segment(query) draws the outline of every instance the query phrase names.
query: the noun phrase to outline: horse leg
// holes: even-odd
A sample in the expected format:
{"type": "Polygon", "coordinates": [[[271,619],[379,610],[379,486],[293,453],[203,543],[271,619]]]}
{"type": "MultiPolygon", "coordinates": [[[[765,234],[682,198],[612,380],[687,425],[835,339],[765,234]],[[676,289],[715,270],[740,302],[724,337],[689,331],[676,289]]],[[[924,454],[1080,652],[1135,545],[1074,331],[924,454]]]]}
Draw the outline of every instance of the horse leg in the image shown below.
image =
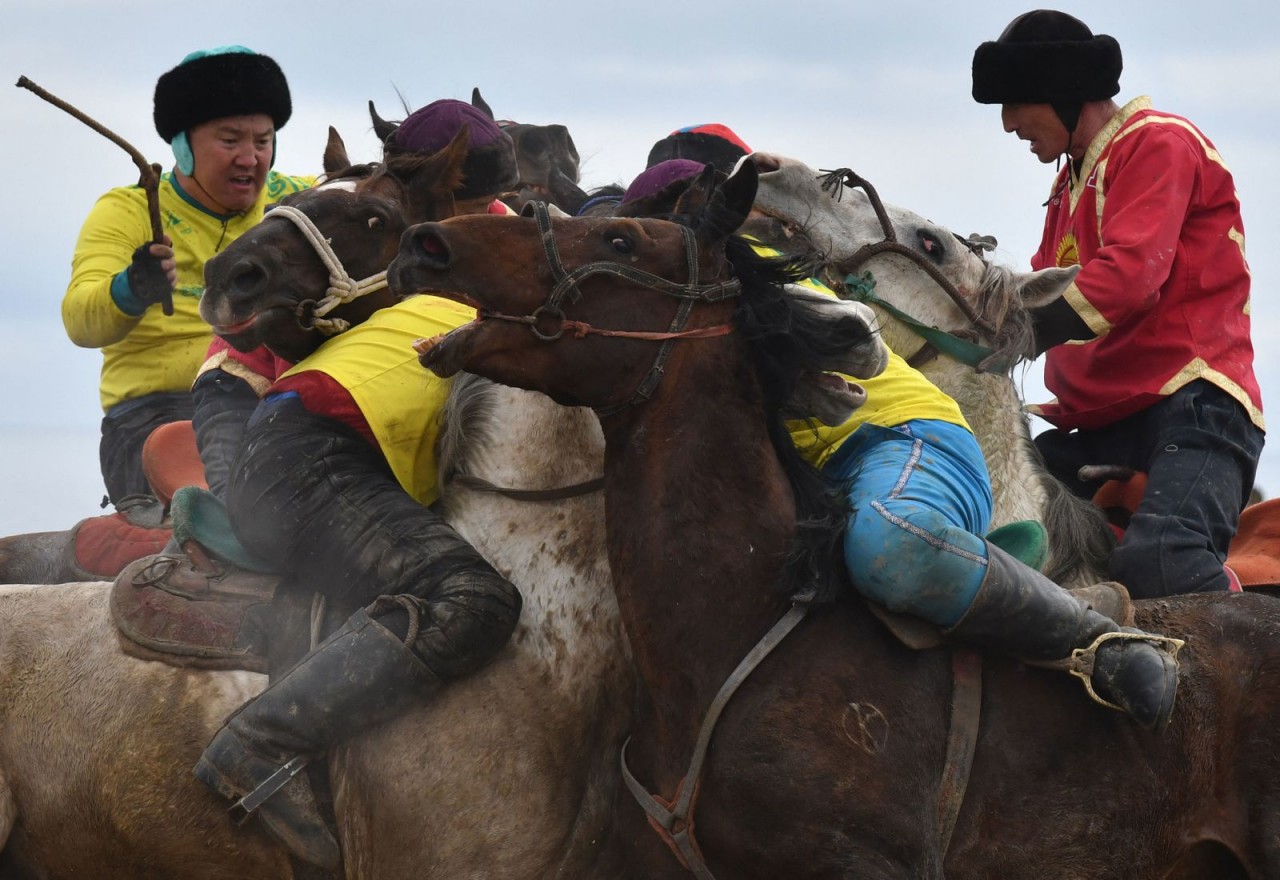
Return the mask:
{"type": "Polygon", "coordinates": [[[78,579],[68,566],[72,556],[73,531],[59,531],[22,534],[0,538],[0,583],[9,584],[27,583],[34,584],[54,584],[78,579]]]}

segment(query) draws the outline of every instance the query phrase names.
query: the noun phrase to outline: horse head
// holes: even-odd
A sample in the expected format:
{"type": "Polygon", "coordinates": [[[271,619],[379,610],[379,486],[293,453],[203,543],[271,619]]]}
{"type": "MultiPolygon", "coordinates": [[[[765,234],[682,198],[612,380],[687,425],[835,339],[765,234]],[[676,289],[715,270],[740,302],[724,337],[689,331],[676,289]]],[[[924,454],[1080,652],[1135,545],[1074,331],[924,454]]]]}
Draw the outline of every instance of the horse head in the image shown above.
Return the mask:
{"type": "Polygon", "coordinates": [[[733,290],[724,256],[724,239],[746,216],[755,182],[752,174],[745,200],[726,188],[718,193],[716,216],[724,218],[698,233],[689,227],[657,219],[607,218],[551,218],[543,205],[535,203],[535,218],[465,217],[414,226],[404,236],[400,251],[387,276],[398,294],[427,290],[477,307],[478,320],[441,339],[424,358],[424,365],[445,376],[465,369],[511,385],[542,391],[564,404],[606,406],[639,384],[684,302],[707,302],[705,309],[696,308],[676,333],[724,323],[731,311],[733,290]]]}
{"type": "Polygon", "coordinates": [[[436,155],[399,155],[382,164],[351,165],[336,133],[331,129],[325,156],[325,178],[314,187],[289,196],[265,215],[263,221],[206,263],[206,289],[199,309],[216,333],[244,352],[263,344],[279,356],[295,362],[309,354],[327,338],[395,301],[385,285],[385,269],[395,255],[401,235],[412,223],[449,217],[454,213],[453,190],[459,185],[467,148],[465,130],[436,155]]]}
{"type": "Polygon", "coordinates": [[[1025,274],[987,262],[983,253],[995,245],[990,237],[962,237],[908,210],[882,203],[872,187],[846,169],[822,174],[795,159],[757,152],[749,157],[761,170],[756,210],[779,222],[786,232],[780,246],[794,251],[797,239],[824,262],[829,283],[844,294],[872,303],[886,319],[881,328],[888,346],[908,358],[931,343],[922,342],[921,331],[928,328],[987,346],[986,360],[1010,365],[1033,354],[1030,311],[1059,297],[1074,277],[1076,269],[1050,269],[1025,274]]]}
{"type": "MultiPolygon", "coordinates": [[[[553,173],[557,173],[575,185],[580,179],[580,158],[572,137],[563,124],[529,124],[497,119],[478,89],[474,87],[471,104],[495,120],[501,129],[511,137],[514,143],[520,180],[517,191],[522,202],[534,199],[548,199],[554,201],[554,190],[551,180],[553,173]]],[[[557,205],[571,214],[564,205],[557,205]]],[[[518,211],[521,205],[512,204],[518,211]]]]}
{"type": "MultiPolygon", "coordinates": [[[[412,227],[387,275],[395,292],[430,291],[477,307],[477,321],[420,346],[422,363],[442,376],[466,370],[509,384],[544,392],[563,404],[592,406],[604,413],[648,397],[665,370],[672,369],[672,346],[709,344],[701,341],[734,333],[743,313],[755,315],[752,326],[742,328],[758,347],[788,345],[803,337],[805,350],[785,355],[798,368],[777,398],[784,405],[802,372],[829,369],[831,361],[859,345],[869,352],[864,376],[883,366],[880,343],[862,319],[807,307],[777,284],[745,285],[750,293],[767,288],[772,295],[770,316],[746,308],[742,275],[752,273],[750,245],[731,237],[750,213],[756,186],[756,168],[749,164],[718,186],[709,168],[682,196],[673,220],[650,218],[551,218],[543,207],[533,218],[465,217],[412,227]],[[830,342],[809,344],[831,332],[830,342]]],[[[835,397],[856,406],[856,393],[839,388],[835,397]]]]}

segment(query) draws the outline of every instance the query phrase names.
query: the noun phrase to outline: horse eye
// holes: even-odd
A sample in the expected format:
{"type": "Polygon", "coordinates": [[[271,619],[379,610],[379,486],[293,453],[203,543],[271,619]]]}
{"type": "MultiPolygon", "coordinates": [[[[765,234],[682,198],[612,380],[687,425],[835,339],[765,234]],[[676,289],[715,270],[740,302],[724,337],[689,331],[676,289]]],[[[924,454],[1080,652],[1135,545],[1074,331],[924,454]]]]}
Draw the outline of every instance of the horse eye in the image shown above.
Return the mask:
{"type": "Polygon", "coordinates": [[[374,230],[382,228],[385,224],[383,218],[374,215],[367,220],[369,228],[374,230]]]}
{"type": "Polygon", "coordinates": [[[937,261],[941,262],[945,254],[943,242],[938,238],[928,232],[920,231],[918,236],[920,247],[926,254],[932,257],[937,261]]]}
{"type": "Polygon", "coordinates": [[[633,249],[632,243],[628,238],[621,236],[615,236],[609,239],[610,246],[619,254],[631,254],[633,249]]]}

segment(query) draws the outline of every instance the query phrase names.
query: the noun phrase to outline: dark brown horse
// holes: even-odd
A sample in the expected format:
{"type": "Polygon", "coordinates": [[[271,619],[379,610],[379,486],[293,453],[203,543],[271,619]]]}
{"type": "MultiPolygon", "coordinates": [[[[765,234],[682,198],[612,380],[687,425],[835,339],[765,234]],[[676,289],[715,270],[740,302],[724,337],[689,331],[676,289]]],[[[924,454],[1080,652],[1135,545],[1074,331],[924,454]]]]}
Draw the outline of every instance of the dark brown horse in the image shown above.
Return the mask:
{"type": "MultiPolygon", "coordinates": [[[[479,306],[480,320],[423,347],[423,363],[443,375],[464,369],[597,409],[606,438],[606,521],[614,585],[642,685],[625,762],[641,789],[692,807],[672,829],[701,849],[687,860],[708,878],[963,878],[1280,877],[1280,607],[1270,598],[1199,595],[1139,604],[1138,625],[1185,639],[1179,697],[1171,726],[1157,735],[1090,701],[1070,678],[996,656],[985,663],[981,726],[968,789],[948,848],[939,817],[952,687],[951,654],[946,648],[914,652],[903,647],[845,590],[823,597],[727,699],[716,697],[741,661],[813,585],[796,572],[828,571],[822,551],[804,554],[824,532],[813,523],[823,505],[769,416],[779,371],[796,353],[778,353],[778,334],[800,349],[803,328],[770,334],[786,317],[770,284],[760,284],[736,245],[731,269],[725,242],[752,206],[756,171],[748,162],[700,209],[690,202],[692,233],[663,220],[463,218],[411,228],[389,275],[396,288],[430,290],[479,306]],[[722,709],[706,753],[697,748],[705,716],[722,709]]],[[[688,876],[678,859],[628,798],[615,829],[631,849],[634,874],[645,878],[688,876]]]]}
{"type": "Polygon", "coordinates": [[[289,196],[265,215],[262,223],[241,237],[246,243],[219,253],[205,264],[206,291],[201,300],[201,314],[217,334],[243,352],[264,344],[279,356],[295,363],[314,351],[326,339],[395,301],[385,284],[385,269],[394,254],[394,243],[407,224],[454,215],[453,191],[460,182],[468,139],[464,130],[444,149],[434,154],[401,154],[385,164],[352,166],[336,133],[332,129],[325,159],[326,177],[314,187],[289,196]],[[281,263],[281,240],[297,240],[299,229],[313,251],[309,259],[281,263]]]}

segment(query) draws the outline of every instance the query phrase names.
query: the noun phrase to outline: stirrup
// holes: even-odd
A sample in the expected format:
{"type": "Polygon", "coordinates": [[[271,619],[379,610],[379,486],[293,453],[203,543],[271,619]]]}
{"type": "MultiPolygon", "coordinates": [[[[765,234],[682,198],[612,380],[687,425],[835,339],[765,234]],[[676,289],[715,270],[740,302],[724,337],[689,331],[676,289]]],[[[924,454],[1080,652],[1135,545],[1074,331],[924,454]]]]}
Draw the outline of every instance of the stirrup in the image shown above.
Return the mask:
{"type": "Polygon", "coordinates": [[[1090,698],[1099,704],[1124,713],[1124,708],[1103,698],[1095,691],[1092,681],[1097,651],[1104,642],[1115,639],[1146,642],[1157,649],[1164,648],[1175,662],[1179,651],[1185,644],[1185,640],[1164,636],[1138,632],[1113,631],[1101,634],[1087,648],[1075,648],[1069,658],[1048,665],[1061,669],[1081,679],[1090,698]]]}
{"type": "Polygon", "coordinates": [[[274,772],[254,789],[234,803],[228,810],[236,824],[244,824],[259,807],[291,781],[309,764],[310,759],[302,754],[291,759],[274,772]]]}

